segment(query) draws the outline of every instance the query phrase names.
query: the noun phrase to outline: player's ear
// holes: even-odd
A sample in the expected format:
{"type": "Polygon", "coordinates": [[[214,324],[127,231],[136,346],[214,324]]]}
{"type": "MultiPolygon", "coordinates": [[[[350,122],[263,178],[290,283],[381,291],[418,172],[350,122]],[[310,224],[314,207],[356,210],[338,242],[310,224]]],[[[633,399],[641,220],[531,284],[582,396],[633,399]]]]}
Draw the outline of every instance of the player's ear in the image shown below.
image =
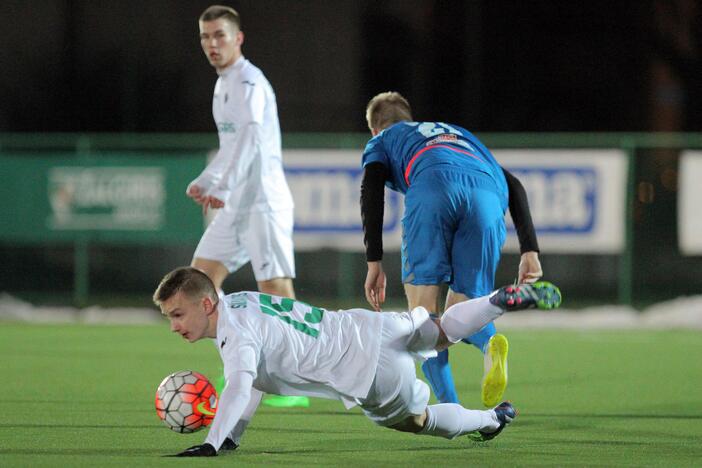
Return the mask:
{"type": "Polygon", "coordinates": [[[243,31],[238,31],[236,34],[236,41],[238,46],[240,46],[243,44],[244,40],[244,35],[243,31]]]}
{"type": "Polygon", "coordinates": [[[205,295],[202,299],[202,304],[206,315],[210,315],[214,310],[214,304],[209,296],[205,295]]]}

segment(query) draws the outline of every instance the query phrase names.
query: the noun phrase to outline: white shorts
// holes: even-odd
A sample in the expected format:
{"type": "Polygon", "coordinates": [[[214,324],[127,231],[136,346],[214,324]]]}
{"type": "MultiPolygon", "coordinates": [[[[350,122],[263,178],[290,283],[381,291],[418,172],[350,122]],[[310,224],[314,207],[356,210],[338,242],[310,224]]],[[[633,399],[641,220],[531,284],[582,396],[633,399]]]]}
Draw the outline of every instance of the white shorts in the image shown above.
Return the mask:
{"type": "Polygon", "coordinates": [[[250,261],[253,269],[256,281],[265,281],[277,278],[295,278],[295,270],[292,235],[293,231],[293,210],[269,212],[254,212],[234,214],[224,209],[219,211],[205,231],[194,253],[194,258],[219,261],[232,273],[236,271],[250,261]]]}
{"type": "Polygon", "coordinates": [[[426,309],[418,308],[410,312],[399,313],[387,312],[383,313],[383,324],[381,348],[376,374],[367,397],[357,400],[365,415],[380,426],[392,426],[409,417],[423,414],[429,401],[430,391],[426,383],[416,377],[414,351],[428,350],[436,344],[439,329],[432,324],[426,309]]]}

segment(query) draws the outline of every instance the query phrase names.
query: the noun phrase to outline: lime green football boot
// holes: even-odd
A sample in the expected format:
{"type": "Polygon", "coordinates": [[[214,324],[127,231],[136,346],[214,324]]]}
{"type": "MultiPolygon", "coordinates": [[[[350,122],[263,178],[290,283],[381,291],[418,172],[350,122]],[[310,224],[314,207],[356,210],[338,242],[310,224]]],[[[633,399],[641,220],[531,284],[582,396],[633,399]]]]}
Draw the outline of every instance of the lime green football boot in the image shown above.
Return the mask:
{"type": "Polygon", "coordinates": [[[494,407],[502,398],[507,386],[508,378],[508,371],[507,358],[509,345],[506,337],[501,334],[495,334],[489,341],[484,357],[485,372],[481,387],[481,396],[484,406],[489,407],[494,407]]]}
{"type": "MultiPolygon", "coordinates": [[[[544,310],[548,310],[558,308],[562,301],[562,296],[558,287],[549,282],[542,281],[531,284],[523,284],[503,286],[493,293],[489,299],[490,303],[509,312],[534,308],[544,310]]],[[[487,407],[493,407],[501,400],[507,385],[508,375],[507,357],[509,346],[506,337],[500,334],[496,334],[490,339],[485,353],[484,364],[485,372],[481,387],[481,396],[483,404],[487,407]]]]}
{"type": "MultiPolygon", "coordinates": [[[[306,408],[310,406],[310,401],[308,397],[304,396],[291,396],[271,395],[269,394],[264,397],[261,403],[268,406],[275,407],[302,407],[306,408]]],[[[222,373],[216,380],[215,383],[217,394],[220,395],[227,383],[222,373]]]]}
{"type": "Polygon", "coordinates": [[[310,406],[310,401],[308,397],[304,396],[294,396],[272,395],[266,395],[262,401],[262,404],[273,407],[284,408],[297,407],[301,407],[306,408],[310,406]]]}

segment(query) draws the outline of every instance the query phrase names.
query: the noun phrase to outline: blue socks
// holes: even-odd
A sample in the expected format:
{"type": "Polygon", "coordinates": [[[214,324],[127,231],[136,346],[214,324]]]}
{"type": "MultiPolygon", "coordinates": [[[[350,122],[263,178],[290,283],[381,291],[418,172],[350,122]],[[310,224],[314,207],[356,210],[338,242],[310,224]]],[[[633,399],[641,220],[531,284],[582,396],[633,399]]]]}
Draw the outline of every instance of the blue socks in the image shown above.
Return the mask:
{"type": "Polygon", "coordinates": [[[438,353],[437,357],[426,360],[422,365],[422,369],[438,401],[442,403],[458,403],[458,399],[453,380],[450,365],[448,361],[448,349],[438,353]]]}
{"type": "Polygon", "coordinates": [[[462,341],[467,344],[471,344],[480,350],[484,355],[487,350],[487,346],[490,338],[496,334],[496,329],[494,323],[491,322],[484,326],[481,330],[467,338],[464,338],[462,341]]]}
{"type": "MultiPolygon", "coordinates": [[[[438,353],[437,357],[425,361],[422,365],[422,370],[431,387],[434,394],[439,402],[444,403],[459,403],[459,402],[448,359],[448,349],[438,353]]],[[[468,344],[472,344],[484,354],[486,352],[488,343],[491,337],[496,334],[496,329],[493,323],[489,323],[478,332],[462,341],[468,344]]]]}

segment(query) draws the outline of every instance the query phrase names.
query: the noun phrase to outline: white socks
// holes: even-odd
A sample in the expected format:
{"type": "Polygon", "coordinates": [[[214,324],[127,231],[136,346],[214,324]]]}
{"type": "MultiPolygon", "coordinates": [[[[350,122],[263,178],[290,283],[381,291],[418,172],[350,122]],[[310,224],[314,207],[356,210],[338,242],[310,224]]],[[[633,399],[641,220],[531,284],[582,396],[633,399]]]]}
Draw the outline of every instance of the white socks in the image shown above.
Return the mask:
{"type": "Polygon", "coordinates": [[[486,325],[501,316],[505,311],[489,302],[489,295],[477,298],[455,304],[448,308],[441,317],[441,326],[449,341],[455,343],[476,333],[486,325]]]}
{"type": "Polygon", "coordinates": [[[494,416],[494,411],[490,410],[485,411],[464,409],[461,405],[453,403],[446,403],[427,406],[426,410],[427,414],[427,418],[423,429],[417,434],[436,436],[451,439],[478,430],[483,430],[490,432],[497,430],[500,424],[494,416]]]}

